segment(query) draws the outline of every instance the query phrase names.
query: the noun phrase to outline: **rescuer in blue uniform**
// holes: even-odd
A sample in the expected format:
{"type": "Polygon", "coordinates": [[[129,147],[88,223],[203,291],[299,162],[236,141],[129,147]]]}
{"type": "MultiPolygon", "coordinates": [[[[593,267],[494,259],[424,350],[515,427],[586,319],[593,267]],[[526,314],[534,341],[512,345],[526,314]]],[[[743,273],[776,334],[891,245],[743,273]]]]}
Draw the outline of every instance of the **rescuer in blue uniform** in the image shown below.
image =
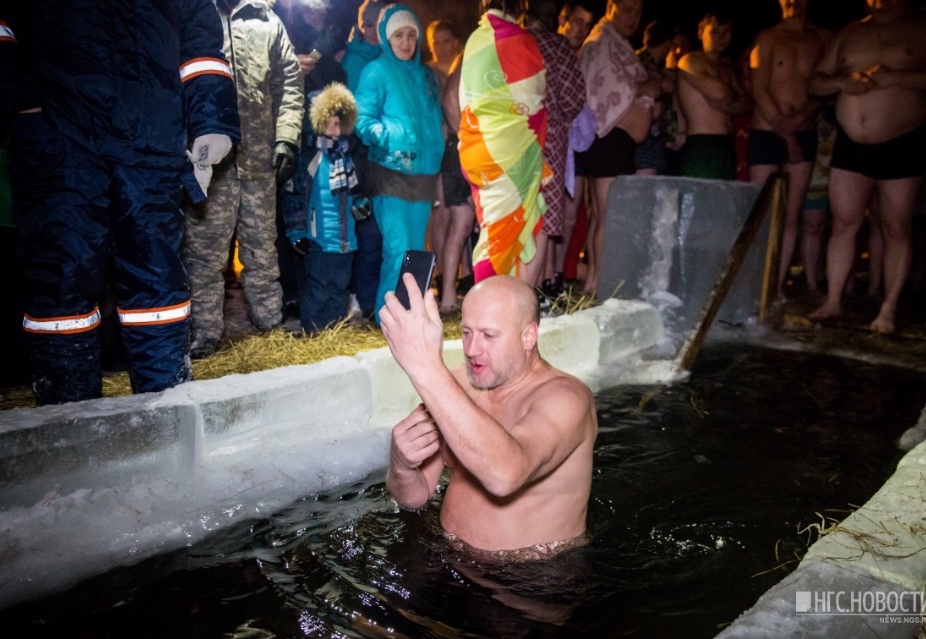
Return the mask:
{"type": "Polygon", "coordinates": [[[38,405],[101,397],[99,294],[109,278],[113,281],[133,391],[161,391],[191,378],[188,354],[190,296],[179,252],[185,220],[180,205],[183,186],[194,200],[204,199],[212,165],[221,160],[240,137],[235,88],[222,48],[223,38],[219,17],[212,0],[0,0],[0,116],[8,118],[11,134],[9,160],[15,216],[27,282],[26,310],[23,323],[29,339],[33,368],[33,388],[38,405]]]}

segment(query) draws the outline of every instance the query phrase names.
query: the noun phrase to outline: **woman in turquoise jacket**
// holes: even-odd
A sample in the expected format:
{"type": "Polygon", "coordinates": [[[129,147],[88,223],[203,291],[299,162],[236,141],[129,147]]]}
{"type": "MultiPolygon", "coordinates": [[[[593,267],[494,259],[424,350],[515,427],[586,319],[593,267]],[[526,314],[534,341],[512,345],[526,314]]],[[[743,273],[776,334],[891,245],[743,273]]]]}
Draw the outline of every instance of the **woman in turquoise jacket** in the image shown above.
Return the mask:
{"type": "Polygon", "coordinates": [[[347,76],[347,87],[352,92],[356,92],[361,74],[366,65],[382,55],[377,29],[379,13],[384,5],[380,0],[366,0],[358,10],[358,24],[353,27],[341,64],[347,76]]]}
{"type": "Polygon", "coordinates": [[[383,236],[383,251],[376,305],[377,320],[387,291],[394,289],[405,250],[423,250],[431,208],[437,197],[436,186],[444,148],[438,80],[431,70],[420,62],[422,30],[416,15],[404,5],[394,4],[384,9],[380,15],[378,30],[383,55],[364,68],[355,94],[359,109],[356,133],[369,148],[369,162],[364,188],[373,201],[374,216],[383,236]]]}

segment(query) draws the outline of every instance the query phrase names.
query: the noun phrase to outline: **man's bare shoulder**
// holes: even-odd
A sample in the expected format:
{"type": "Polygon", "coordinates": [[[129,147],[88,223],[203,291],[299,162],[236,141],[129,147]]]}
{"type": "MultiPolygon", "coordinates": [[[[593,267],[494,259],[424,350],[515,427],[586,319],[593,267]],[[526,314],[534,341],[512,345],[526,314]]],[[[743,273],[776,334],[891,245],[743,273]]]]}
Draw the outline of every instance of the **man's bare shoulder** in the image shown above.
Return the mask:
{"type": "Polygon", "coordinates": [[[678,68],[692,74],[697,74],[703,71],[707,62],[705,54],[699,51],[694,51],[686,54],[679,59],[678,68]]]}
{"type": "Polygon", "coordinates": [[[547,375],[536,386],[532,392],[532,402],[542,406],[557,405],[564,408],[567,403],[570,410],[585,411],[594,406],[594,398],[588,386],[576,377],[550,366],[547,375]]]}

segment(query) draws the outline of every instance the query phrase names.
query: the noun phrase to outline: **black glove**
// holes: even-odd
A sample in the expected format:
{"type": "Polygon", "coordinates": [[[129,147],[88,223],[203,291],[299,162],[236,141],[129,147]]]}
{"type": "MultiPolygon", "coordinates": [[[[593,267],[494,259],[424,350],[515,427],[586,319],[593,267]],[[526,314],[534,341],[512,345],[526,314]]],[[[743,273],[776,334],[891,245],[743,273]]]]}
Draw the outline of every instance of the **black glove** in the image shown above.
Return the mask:
{"type": "Polygon", "coordinates": [[[365,196],[355,196],[353,200],[352,214],[356,222],[360,222],[370,218],[373,212],[371,200],[365,196]]]}
{"type": "Polygon", "coordinates": [[[277,142],[274,148],[273,157],[273,167],[276,173],[276,180],[279,185],[285,182],[295,173],[296,163],[295,157],[297,150],[295,146],[287,142],[277,142]]]}
{"type": "Polygon", "coordinates": [[[300,255],[304,257],[308,251],[309,247],[309,239],[304,237],[298,240],[291,243],[294,250],[300,255]]]}

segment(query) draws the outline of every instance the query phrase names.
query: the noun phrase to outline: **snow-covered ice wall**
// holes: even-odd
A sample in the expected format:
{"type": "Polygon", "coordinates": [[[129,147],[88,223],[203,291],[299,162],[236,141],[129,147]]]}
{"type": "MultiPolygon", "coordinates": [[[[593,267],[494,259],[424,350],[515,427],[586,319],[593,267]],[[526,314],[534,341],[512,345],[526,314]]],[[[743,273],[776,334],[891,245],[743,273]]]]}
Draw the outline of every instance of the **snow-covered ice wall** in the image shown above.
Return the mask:
{"type": "MultiPolygon", "coordinates": [[[[84,578],[198,541],[211,532],[248,519],[264,517],[307,495],[354,480],[387,465],[390,428],[420,401],[387,348],[324,362],[188,383],[164,392],[0,412],[0,608],[67,587],[84,578]]],[[[662,320],[655,308],[642,302],[610,300],[600,307],[541,322],[540,351],[552,364],[587,381],[593,389],[622,382],[663,380],[670,373],[666,362],[642,362],[640,354],[663,338],[662,320]]],[[[449,365],[463,362],[461,341],[444,344],[444,357],[449,365]]]]}

